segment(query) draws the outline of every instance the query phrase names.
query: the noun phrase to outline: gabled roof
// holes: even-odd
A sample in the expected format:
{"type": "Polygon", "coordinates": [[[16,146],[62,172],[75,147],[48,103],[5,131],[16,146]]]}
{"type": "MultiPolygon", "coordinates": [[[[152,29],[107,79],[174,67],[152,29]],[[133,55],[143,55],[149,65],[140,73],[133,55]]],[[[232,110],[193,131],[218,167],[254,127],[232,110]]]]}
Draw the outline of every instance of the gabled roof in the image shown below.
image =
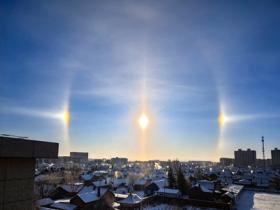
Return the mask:
{"type": "Polygon", "coordinates": [[[79,194],[77,195],[84,203],[88,203],[93,202],[97,200],[99,200],[100,197],[98,197],[96,192],[94,191],[90,192],[84,193],[83,194],[79,194]]]}
{"type": "Polygon", "coordinates": [[[45,206],[53,204],[55,202],[50,198],[44,198],[36,201],[36,206],[45,206]]]}
{"type": "Polygon", "coordinates": [[[118,201],[118,203],[125,204],[136,204],[141,202],[142,200],[142,198],[136,194],[132,194],[132,193],[128,195],[128,197],[122,200],[118,201]]]}
{"type": "Polygon", "coordinates": [[[68,185],[64,184],[66,185],[61,185],[60,187],[67,192],[78,192],[83,188],[83,184],[78,184],[70,185],[66,184],[68,185]]]}
{"type": "Polygon", "coordinates": [[[92,186],[84,186],[79,192],[79,194],[88,193],[94,191],[94,186],[90,185],[92,186]]]}
{"type": "Polygon", "coordinates": [[[235,197],[233,193],[227,192],[222,195],[222,196],[226,196],[232,199],[236,198],[235,197]]]}
{"type": "Polygon", "coordinates": [[[162,179],[160,180],[156,180],[151,183],[155,183],[158,187],[159,188],[164,188],[167,184],[167,180],[166,179],[162,179]]]}
{"type": "Polygon", "coordinates": [[[235,194],[239,194],[244,187],[245,186],[241,185],[232,184],[230,185],[229,185],[226,187],[222,189],[222,190],[230,192],[235,194]]]}
{"type": "Polygon", "coordinates": [[[100,188],[100,196],[97,195],[97,188],[96,190],[83,193],[79,193],[75,196],[78,196],[84,203],[88,203],[96,201],[100,199],[108,190],[103,188],[100,188]]]}

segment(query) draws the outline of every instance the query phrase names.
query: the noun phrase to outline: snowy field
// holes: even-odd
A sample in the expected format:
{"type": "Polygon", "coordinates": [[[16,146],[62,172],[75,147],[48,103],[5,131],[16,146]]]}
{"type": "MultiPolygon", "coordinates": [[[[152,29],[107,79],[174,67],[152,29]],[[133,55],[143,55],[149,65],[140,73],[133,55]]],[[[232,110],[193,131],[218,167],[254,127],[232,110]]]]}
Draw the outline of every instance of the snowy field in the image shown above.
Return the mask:
{"type": "Polygon", "coordinates": [[[243,191],[241,194],[240,198],[238,201],[236,206],[237,210],[280,210],[280,194],[272,194],[259,192],[247,191],[243,191]]]}

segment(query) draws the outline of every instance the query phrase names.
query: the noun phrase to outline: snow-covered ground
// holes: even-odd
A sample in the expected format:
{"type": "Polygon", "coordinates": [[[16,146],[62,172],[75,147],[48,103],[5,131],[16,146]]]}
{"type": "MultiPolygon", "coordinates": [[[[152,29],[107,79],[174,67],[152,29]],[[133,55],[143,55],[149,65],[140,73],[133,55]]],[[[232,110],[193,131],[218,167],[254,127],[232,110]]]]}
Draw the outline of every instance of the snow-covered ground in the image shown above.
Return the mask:
{"type": "Polygon", "coordinates": [[[280,194],[272,194],[259,192],[247,191],[243,191],[240,196],[240,198],[237,202],[236,206],[237,210],[279,210],[280,208],[280,194]]]}
{"type": "Polygon", "coordinates": [[[165,204],[160,204],[160,205],[145,207],[144,210],[215,210],[217,209],[209,208],[202,208],[190,206],[180,207],[173,206],[165,204]]]}

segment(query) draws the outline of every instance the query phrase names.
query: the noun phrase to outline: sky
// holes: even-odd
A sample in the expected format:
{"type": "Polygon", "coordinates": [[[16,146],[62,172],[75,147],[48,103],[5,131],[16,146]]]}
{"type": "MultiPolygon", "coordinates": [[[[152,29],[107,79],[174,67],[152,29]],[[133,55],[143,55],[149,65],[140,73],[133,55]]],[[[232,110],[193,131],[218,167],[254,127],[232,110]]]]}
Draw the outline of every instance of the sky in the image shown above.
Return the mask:
{"type": "Polygon", "coordinates": [[[127,1],[123,0],[93,1],[60,1],[0,1],[0,133],[27,136],[32,139],[56,142],[60,144],[59,155],[69,155],[69,151],[88,151],[91,158],[127,157],[131,160],[144,159],[212,160],[217,161],[221,157],[233,157],[234,150],[251,148],[257,150],[257,156],[261,158],[261,136],[265,136],[266,156],[270,158],[270,150],[280,146],[280,69],[280,27],[280,3],[276,1],[202,1],[198,0],[176,1],[127,1]],[[144,130],[139,127],[137,120],[143,112],[149,120],[149,126],[144,130]],[[65,122],[65,113],[69,114],[69,124],[65,122]]]}

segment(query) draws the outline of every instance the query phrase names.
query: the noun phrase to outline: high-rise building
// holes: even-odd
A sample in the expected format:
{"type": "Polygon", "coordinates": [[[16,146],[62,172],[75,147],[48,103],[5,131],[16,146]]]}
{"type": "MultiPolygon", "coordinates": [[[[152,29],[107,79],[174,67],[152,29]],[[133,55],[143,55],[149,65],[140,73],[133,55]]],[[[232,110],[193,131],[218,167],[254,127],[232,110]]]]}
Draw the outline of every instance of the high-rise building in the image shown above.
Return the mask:
{"type": "Polygon", "coordinates": [[[246,167],[250,166],[255,167],[256,165],[256,151],[254,150],[249,149],[245,150],[238,149],[237,151],[234,151],[234,155],[235,159],[234,164],[236,167],[246,167]]]}
{"type": "Polygon", "coordinates": [[[264,166],[266,168],[270,168],[271,166],[271,159],[264,159],[266,160],[261,159],[257,159],[256,162],[256,167],[259,168],[263,168],[264,170],[264,166]]]}
{"type": "Polygon", "coordinates": [[[271,150],[272,166],[274,168],[280,168],[280,149],[276,148],[273,150],[271,150]]]}

